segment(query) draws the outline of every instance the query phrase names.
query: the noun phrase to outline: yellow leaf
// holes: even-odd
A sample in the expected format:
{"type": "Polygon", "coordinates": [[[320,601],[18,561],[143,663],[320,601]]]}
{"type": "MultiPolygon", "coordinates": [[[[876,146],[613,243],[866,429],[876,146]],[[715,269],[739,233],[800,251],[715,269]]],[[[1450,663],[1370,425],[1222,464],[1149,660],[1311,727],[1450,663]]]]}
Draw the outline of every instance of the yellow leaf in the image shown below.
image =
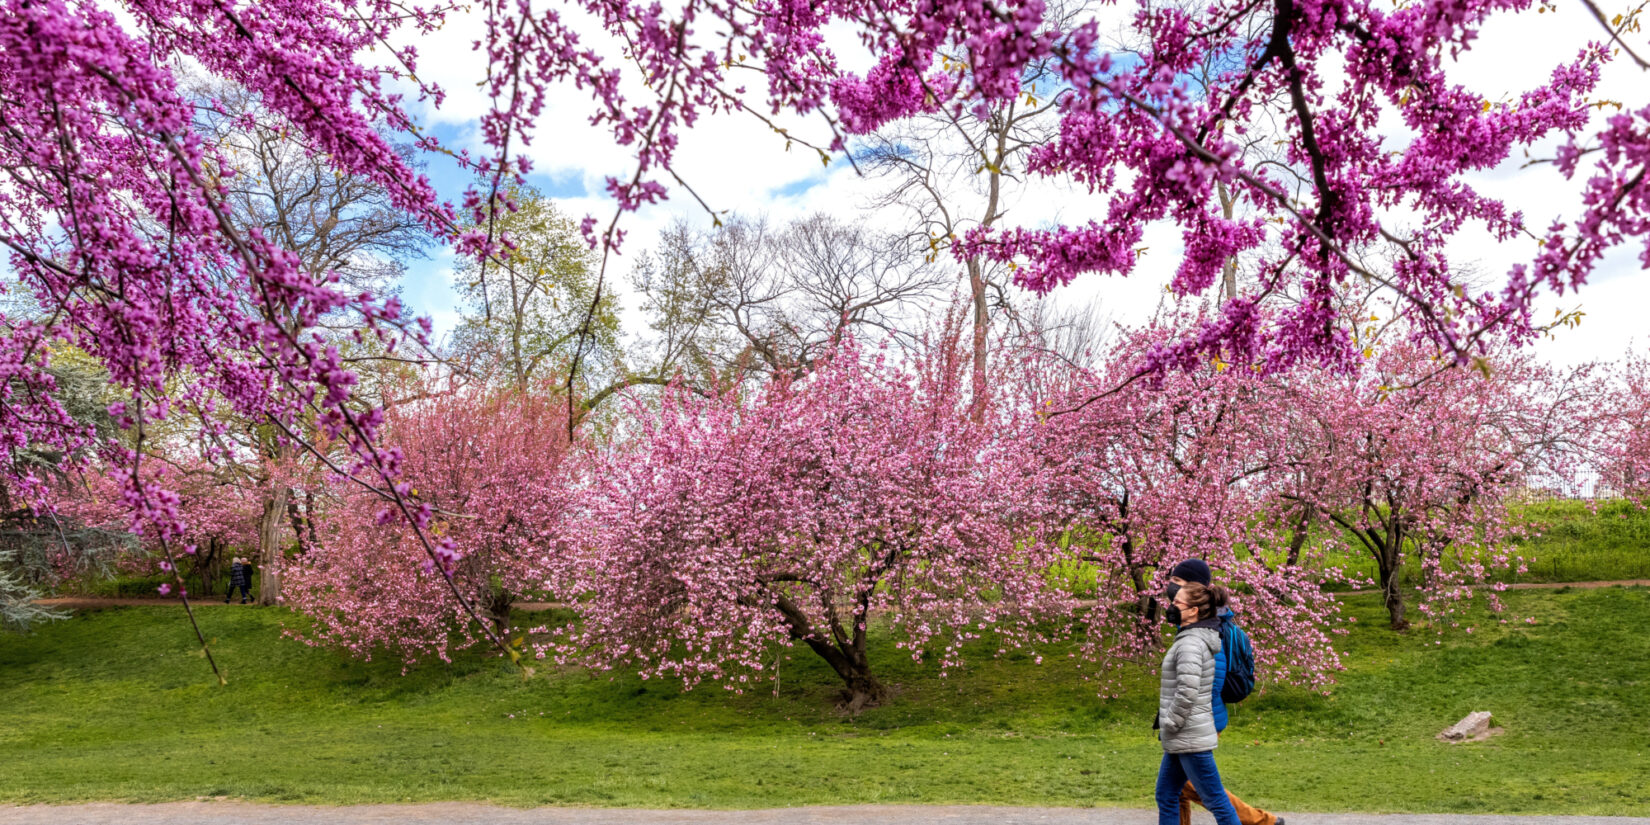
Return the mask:
{"type": "Polygon", "coordinates": [[[1482,111],[1488,112],[1492,108],[1492,103],[1487,100],[1483,102],[1482,111]]]}

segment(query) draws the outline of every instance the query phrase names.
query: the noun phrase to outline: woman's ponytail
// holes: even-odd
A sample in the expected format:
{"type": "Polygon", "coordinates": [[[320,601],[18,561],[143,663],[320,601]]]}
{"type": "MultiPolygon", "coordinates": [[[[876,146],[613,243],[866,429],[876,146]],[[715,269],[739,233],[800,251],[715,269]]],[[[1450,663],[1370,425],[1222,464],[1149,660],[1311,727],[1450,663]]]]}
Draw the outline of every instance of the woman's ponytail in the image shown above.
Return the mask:
{"type": "Polygon", "coordinates": [[[1185,595],[1187,605],[1197,609],[1199,620],[1205,620],[1218,615],[1218,611],[1228,605],[1231,594],[1226,587],[1219,585],[1206,585],[1196,582],[1189,582],[1182,586],[1180,592],[1185,595]]]}
{"type": "Polygon", "coordinates": [[[1230,601],[1230,591],[1224,585],[1210,585],[1208,589],[1211,599],[1211,604],[1215,609],[1219,609],[1227,607],[1230,601]]]}

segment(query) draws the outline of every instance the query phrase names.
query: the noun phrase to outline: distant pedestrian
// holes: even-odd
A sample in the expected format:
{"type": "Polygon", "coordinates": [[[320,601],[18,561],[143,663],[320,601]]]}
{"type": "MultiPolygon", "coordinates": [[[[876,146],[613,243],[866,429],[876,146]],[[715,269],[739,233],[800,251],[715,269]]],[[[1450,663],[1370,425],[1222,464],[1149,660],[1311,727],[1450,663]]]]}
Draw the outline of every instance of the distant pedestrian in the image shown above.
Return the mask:
{"type": "Polygon", "coordinates": [[[225,603],[230,603],[236,588],[241,589],[241,604],[248,604],[252,572],[252,567],[246,560],[240,557],[234,557],[231,567],[229,589],[225,599],[225,603]]]}
{"type": "MultiPolygon", "coordinates": [[[[1212,699],[1213,713],[1217,734],[1224,731],[1228,722],[1228,710],[1223,695],[1235,651],[1228,650],[1226,640],[1236,622],[1235,613],[1227,606],[1217,612],[1222,640],[1222,647],[1217,662],[1216,685],[1212,699]]],[[[1181,586],[1194,582],[1207,586],[1212,583],[1211,571],[1207,563],[1199,559],[1189,559],[1178,564],[1172,569],[1167,595],[1172,601],[1181,586]]],[[[1285,825],[1284,819],[1263,809],[1249,805],[1228,789],[1227,796],[1237,815],[1241,825],[1285,825]]],[[[1191,825],[1190,808],[1191,803],[1202,804],[1202,800],[1191,782],[1183,785],[1180,809],[1180,825],[1191,825]]],[[[1171,623],[1180,624],[1178,613],[1171,610],[1167,618],[1171,623]]],[[[1239,646],[1246,646],[1248,642],[1242,641],[1239,646]]]]}
{"type": "Polygon", "coordinates": [[[1181,619],[1175,638],[1162,662],[1158,723],[1164,753],[1155,791],[1160,825],[1179,825],[1182,786],[1189,780],[1218,825],[1242,825],[1220,779],[1213,752],[1219,741],[1214,716],[1217,659],[1221,649],[1218,614],[1228,601],[1226,588],[1191,582],[1179,587],[1172,602],[1181,619]]]}

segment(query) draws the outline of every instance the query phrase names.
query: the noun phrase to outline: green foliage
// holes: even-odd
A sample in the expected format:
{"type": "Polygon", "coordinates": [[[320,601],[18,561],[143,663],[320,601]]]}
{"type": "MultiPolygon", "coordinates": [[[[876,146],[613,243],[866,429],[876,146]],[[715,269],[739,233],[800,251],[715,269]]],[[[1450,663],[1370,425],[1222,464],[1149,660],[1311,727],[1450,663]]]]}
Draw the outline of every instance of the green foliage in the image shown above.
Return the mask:
{"type": "MultiPolygon", "coordinates": [[[[108,410],[109,403],[121,399],[110,382],[108,371],[83,351],[73,347],[61,347],[52,353],[51,365],[47,370],[57,386],[51,394],[75,422],[85,427],[93,445],[105,443],[116,435],[116,425],[108,410]]],[[[39,472],[56,472],[67,456],[61,450],[40,445],[30,445],[14,452],[14,460],[18,470],[33,470],[39,472]]]]}
{"type": "MultiPolygon", "coordinates": [[[[897,695],[892,703],[849,718],[830,709],[835,681],[813,657],[794,650],[781,664],[778,696],[765,684],[738,695],[542,667],[530,677],[494,659],[474,657],[401,675],[395,662],[352,662],[278,637],[286,612],[237,607],[202,609],[201,622],[228,672],[229,686],[216,688],[176,608],[128,608],[95,613],[0,642],[0,706],[8,710],[0,735],[0,803],[183,799],[205,796],[334,803],[483,799],[520,805],[743,807],[849,803],[1148,804],[1159,752],[1149,730],[1156,681],[1144,668],[1131,676],[1121,699],[1100,700],[1060,648],[1045,650],[1041,667],[1023,653],[990,659],[991,639],[972,652],[974,665],[946,679],[890,649],[874,651],[897,695]]],[[[1256,804],[1281,809],[1627,814],[1650,804],[1650,730],[1643,723],[1650,644],[1650,589],[1511,593],[1510,608],[1536,624],[1483,622],[1473,634],[1387,631],[1379,603],[1366,594],[1346,598],[1358,623],[1346,642],[1344,679],[1329,697],[1296,690],[1269,690],[1238,707],[1218,756],[1232,788],[1256,804]],[[1507,733],[1482,743],[1446,746],[1432,736],[1472,710],[1491,710],[1507,733]]]]}
{"type": "Polygon", "coordinates": [[[511,186],[505,192],[519,204],[518,210],[496,219],[495,231],[505,234],[515,247],[504,261],[463,259],[456,274],[456,289],[469,306],[455,336],[459,348],[475,368],[496,371],[498,381],[524,388],[544,377],[565,375],[577,354],[582,375],[600,376],[616,369],[619,350],[618,304],[610,284],[597,299],[597,280],[602,259],[584,240],[575,220],[559,211],[551,200],[532,188],[511,186]]]}
{"type": "MultiPolygon", "coordinates": [[[[71,454],[64,444],[29,444],[13,449],[5,477],[0,479],[0,630],[22,631],[41,621],[62,618],[62,614],[33,603],[63,576],[94,576],[104,574],[115,552],[136,543],[130,534],[81,523],[72,517],[34,509],[34,502],[14,493],[8,479],[31,475],[63,489],[77,483],[72,460],[115,438],[116,428],[107,406],[115,399],[107,372],[81,350],[65,347],[53,352],[48,372],[56,385],[50,395],[83,430],[88,440],[71,454]]],[[[16,380],[9,389],[15,393],[29,390],[16,380]]]]}
{"type": "Polygon", "coordinates": [[[1650,511],[1628,500],[1609,500],[1596,503],[1596,513],[1583,501],[1555,501],[1530,504],[1515,512],[1515,516],[1533,524],[1535,534],[1520,543],[1521,552],[1532,560],[1529,573],[1522,580],[1551,582],[1650,579],[1650,511]]]}

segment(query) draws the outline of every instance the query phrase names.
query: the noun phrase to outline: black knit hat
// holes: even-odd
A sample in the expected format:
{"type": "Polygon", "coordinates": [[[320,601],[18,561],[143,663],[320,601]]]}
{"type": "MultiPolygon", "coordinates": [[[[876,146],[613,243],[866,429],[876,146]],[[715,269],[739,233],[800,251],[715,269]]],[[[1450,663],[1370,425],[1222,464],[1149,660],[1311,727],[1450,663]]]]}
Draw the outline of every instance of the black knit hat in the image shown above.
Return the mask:
{"type": "Polygon", "coordinates": [[[1208,587],[1212,582],[1211,571],[1209,565],[1201,559],[1188,559],[1177,564],[1171,571],[1171,577],[1177,577],[1189,582],[1196,582],[1208,587]]]}

